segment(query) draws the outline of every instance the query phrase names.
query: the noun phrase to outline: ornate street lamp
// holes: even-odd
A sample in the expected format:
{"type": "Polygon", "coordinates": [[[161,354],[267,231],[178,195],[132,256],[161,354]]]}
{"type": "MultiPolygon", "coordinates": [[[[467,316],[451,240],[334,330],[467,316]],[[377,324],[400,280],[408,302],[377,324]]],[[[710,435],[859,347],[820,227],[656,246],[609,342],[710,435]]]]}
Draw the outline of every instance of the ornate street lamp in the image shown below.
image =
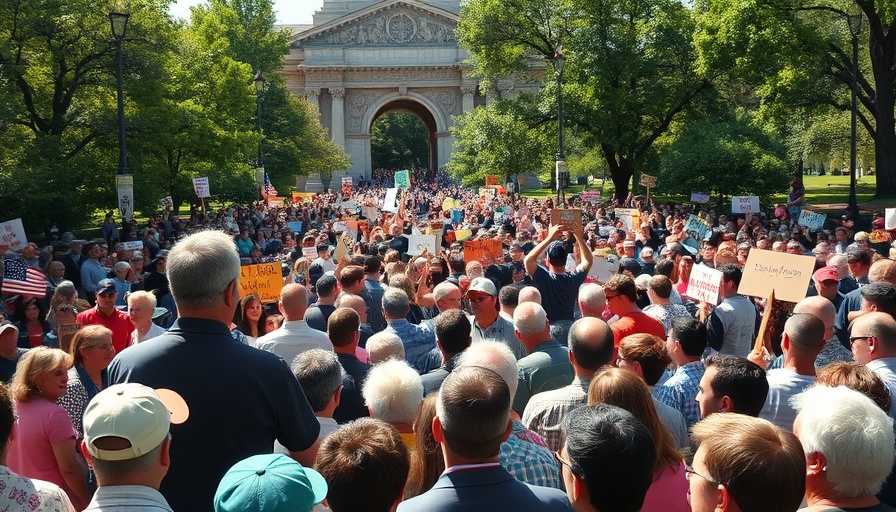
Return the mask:
{"type": "Polygon", "coordinates": [[[558,45],[555,50],[553,61],[553,65],[556,73],[557,87],[558,123],[558,147],[556,155],[556,165],[555,169],[556,187],[556,203],[555,207],[560,208],[565,207],[565,200],[564,189],[568,183],[568,173],[564,151],[563,132],[563,116],[562,77],[565,58],[563,51],[562,45],[558,45]]]}
{"type": "Polygon", "coordinates": [[[847,20],[852,39],[851,100],[851,128],[850,151],[850,186],[847,213],[852,220],[858,221],[860,214],[857,202],[856,192],[857,172],[857,96],[858,56],[858,37],[861,32],[863,16],[861,9],[856,8],[855,13],[847,16],[847,20]]]}
{"type": "Polygon", "coordinates": [[[256,94],[258,130],[260,137],[258,145],[257,168],[263,171],[264,167],[262,141],[263,143],[262,114],[262,102],[266,81],[262,72],[259,70],[255,76],[254,81],[256,94]]]}
{"type": "Polygon", "coordinates": [[[122,43],[126,33],[127,24],[130,16],[126,5],[116,4],[108,15],[110,21],[112,34],[116,45],[117,67],[117,99],[118,121],[119,157],[116,180],[119,204],[119,208],[124,219],[129,220],[133,213],[133,180],[128,166],[125,127],[123,80],[123,60],[122,43]]]}

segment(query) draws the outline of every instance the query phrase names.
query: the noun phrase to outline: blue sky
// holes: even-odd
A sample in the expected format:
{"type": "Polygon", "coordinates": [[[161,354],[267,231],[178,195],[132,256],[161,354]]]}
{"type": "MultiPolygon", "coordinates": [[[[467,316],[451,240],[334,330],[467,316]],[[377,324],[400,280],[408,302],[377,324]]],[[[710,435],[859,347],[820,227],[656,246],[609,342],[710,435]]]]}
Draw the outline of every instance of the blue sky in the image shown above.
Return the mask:
{"type": "MultiPolygon", "coordinates": [[[[275,10],[277,13],[277,24],[310,24],[312,21],[312,16],[315,11],[319,10],[323,3],[323,0],[274,0],[275,10]]],[[[190,12],[190,7],[202,3],[206,0],[178,0],[170,5],[169,13],[177,17],[188,19],[190,12]]]]}

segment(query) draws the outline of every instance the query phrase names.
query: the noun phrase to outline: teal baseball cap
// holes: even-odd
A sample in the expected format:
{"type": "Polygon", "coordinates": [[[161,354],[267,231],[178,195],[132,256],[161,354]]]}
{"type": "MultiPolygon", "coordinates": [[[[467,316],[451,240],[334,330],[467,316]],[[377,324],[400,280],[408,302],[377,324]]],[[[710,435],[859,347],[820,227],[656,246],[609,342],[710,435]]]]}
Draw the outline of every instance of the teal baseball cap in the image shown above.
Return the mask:
{"type": "Polygon", "coordinates": [[[326,481],[317,471],[302,466],[294,460],[282,454],[265,454],[252,456],[239,462],[230,468],[219,484],[214,497],[215,512],[310,512],[315,505],[322,502],[327,497],[328,487],[326,481]]]}

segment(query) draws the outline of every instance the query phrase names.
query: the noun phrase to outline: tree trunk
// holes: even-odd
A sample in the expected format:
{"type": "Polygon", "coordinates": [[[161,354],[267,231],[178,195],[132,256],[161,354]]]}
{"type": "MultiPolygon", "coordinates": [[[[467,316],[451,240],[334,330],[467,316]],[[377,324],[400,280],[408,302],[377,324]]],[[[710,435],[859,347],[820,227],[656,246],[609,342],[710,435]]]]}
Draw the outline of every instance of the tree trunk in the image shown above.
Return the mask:
{"type": "Polygon", "coordinates": [[[878,17],[875,23],[869,23],[869,49],[875,85],[874,112],[876,131],[875,136],[876,198],[888,198],[896,196],[896,122],[894,122],[894,106],[896,99],[894,92],[894,81],[896,77],[894,70],[894,62],[896,62],[896,45],[889,34],[881,33],[878,17]]]}
{"type": "Polygon", "coordinates": [[[631,164],[626,159],[619,157],[612,147],[606,144],[602,144],[601,148],[608,166],[615,190],[615,196],[621,204],[627,198],[629,191],[629,182],[633,174],[633,170],[631,164]]]}

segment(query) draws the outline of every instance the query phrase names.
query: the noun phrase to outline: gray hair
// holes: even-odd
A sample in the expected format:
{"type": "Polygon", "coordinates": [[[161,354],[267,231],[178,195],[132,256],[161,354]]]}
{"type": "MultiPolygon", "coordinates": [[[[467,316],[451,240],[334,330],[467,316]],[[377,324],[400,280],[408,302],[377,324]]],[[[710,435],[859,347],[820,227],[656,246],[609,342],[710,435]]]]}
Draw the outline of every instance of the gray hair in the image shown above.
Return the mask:
{"type": "Polygon", "coordinates": [[[823,454],[826,460],[826,476],[836,494],[847,497],[875,496],[878,492],[891,471],[894,457],[894,441],[893,422],[884,411],[865,395],[844,386],[832,387],[817,385],[791,399],[791,403],[799,412],[800,425],[798,437],[806,455],[816,452],[823,454]]]}
{"type": "Polygon", "coordinates": [[[124,270],[130,270],[131,267],[129,263],[124,261],[118,261],[114,266],[114,271],[116,274],[121,271],[124,270]]]}
{"type": "Polygon", "coordinates": [[[127,298],[127,302],[129,306],[133,301],[142,300],[149,304],[151,308],[155,308],[157,304],[157,299],[154,293],[143,290],[128,293],[127,298]]]}
{"type": "Polygon", "coordinates": [[[73,282],[69,280],[62,280],[56,287],[54,293],[58,295],[69,296],[73,296],[77,295],[77,290],[73,282]]]}
{"type": "Polygon", "coordinates": [[[420,375],[404,361],[390,360],[373,366],[370,370],[364,384],[362,393],[366,404],[374,417],[388,423],[401,423],[412,424],[422,401],[424,389],[420,375]]]}
{"type": "Polygon", "coordinates": [[[467,366],[481,367],[494,371],[507,383],[512,401],[518,386],[518,377],[519,371],[516,359],[510,348],[502,342],[493,340],[482,340],[474,343],[462,352],[457,362],[456,368],[467,366]]]}
{"type": "Polygon", "coordinates": [[[594,283],[586,283],[579,288],[578,295],[578,300],[590,308],[597,310],[602,310],[606,303],[606,295],[602,286],[594,283]]]}
{"type": "Polygon", "coordinates": [[[514,327],[523,336],[531,335],[542,332],[546,329],[547,318],[545,310],[540,305],[533,302],[526,302],[518,305],[514,312],[514,327]]]}
{"type": "Polygon", "coordinates": [[[409,299],[406,293],[401,289],[393,287],[388,287],[384,293],[382,301],[384,311],[392,318],[404,318],[408,313],[410,305],[409,299]]]}
{"type": "Polygon", "coordinates": [[[399,336],[391,332],[381,331],[368,338],[366,345],[366,350],[368,351],[370,364],[375,364],[386,361],[390,359],[405,360],[405,353],[404,346],[399,336]]]}
{"type": "Polygon", "coordinates": [[[178,242],[171,250],[167,258],[167,268],[166,273],[169,279],[171,293],[179,309],[188,308],[209,308],[222,304],[224,291],[231,282],[238,281],[240,274],[240,259],[232,237],[222,232],[214,231],[202,231],[189,236],[178,242]]]}
{"type": "Polygon", "coordinates": [[[314,412],[323,411],[330,402],[337,390],[342,384],[342,368],[335,353],[321,348],[315,348],[299,354],[294,359],[290,368],[300,384],[314,412]]]}

